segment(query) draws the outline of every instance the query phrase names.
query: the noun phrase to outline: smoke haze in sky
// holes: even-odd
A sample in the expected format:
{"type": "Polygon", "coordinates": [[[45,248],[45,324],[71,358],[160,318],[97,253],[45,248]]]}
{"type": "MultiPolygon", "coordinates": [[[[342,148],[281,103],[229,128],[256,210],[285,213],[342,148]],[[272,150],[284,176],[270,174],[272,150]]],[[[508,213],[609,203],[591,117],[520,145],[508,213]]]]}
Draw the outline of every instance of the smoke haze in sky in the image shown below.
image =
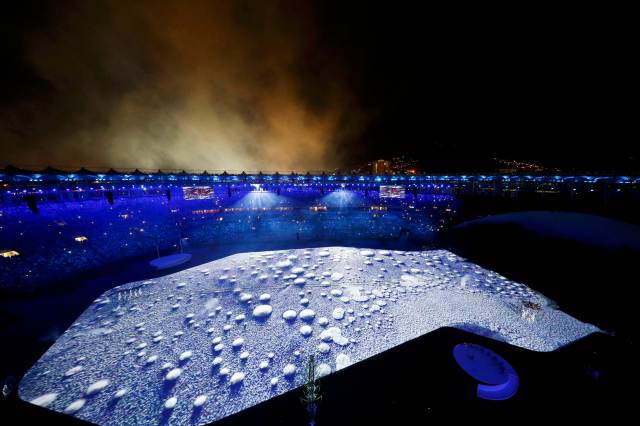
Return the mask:
{"type": "Polygon", "coordinates": [[[40,79],[39,90],[0,111],[3,124],[0,135],[5,151],[6,163],[72,165],[223,170],[313,170],[338,166],[341,141],[356,136],[365,119],[341,77],[345,71],[339,56],[317,39],[312,6],[297,2],[186,1],[126,1],[61,2],[48,12],[47,25],[25,35],[24,42],[27,62],[40,79]]]}

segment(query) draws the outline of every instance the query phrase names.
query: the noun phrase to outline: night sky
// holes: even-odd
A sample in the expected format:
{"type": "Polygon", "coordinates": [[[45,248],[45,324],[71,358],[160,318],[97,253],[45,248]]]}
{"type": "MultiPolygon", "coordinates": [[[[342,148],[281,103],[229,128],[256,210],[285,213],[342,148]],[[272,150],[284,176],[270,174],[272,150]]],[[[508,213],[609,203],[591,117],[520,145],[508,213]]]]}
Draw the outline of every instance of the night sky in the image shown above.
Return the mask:
{"type": "Polygon", "coordinates": [[[3,6],[0,81],[0,165],[168,168],[222,170],[314,170],[344,167],[401,154],[418,159],[427,170],[470,170],[484,166],[493,157],[532,161],[567,170],[637,170],[640,153],[636,116],[638,98],[637,29],[629,10],[573,8],[467,8],[457,4],[446,10],[395,2],[335,1],[145,1],[105,1],[13,2],[3,6]]]}

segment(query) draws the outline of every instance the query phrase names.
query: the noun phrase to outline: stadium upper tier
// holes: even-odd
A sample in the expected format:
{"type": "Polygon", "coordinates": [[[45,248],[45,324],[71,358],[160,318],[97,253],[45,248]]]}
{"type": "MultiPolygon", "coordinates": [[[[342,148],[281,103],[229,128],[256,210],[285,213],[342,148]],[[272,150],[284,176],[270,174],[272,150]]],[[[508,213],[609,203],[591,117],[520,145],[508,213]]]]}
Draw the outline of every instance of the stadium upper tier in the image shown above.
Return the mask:
{"type": "Polygon", "coordinates": [[[439,184],[462,185],[473,183],[500,183],[577,184],[636,185],[640,183],[640,176],[602,175],[496,174],[430,174],[382,175],[315,172],[296,173],[262,172],[220,172],[173,170],[110,169],[106,171],[94,171],[83,168],[76,171],[65,171],[49,167],[39,171],[28,170],[9,166],[0,170],[0,182],[7,184],[24,185],[32,185],[37,183],[52,184],[98,183],[114,184],[127,183],[158,183],[173,184],[220,183],[232,184],[245,182],[250,183],[289,183],[368,184],[395,183],[408,185],[417,184],[439,184]]]}

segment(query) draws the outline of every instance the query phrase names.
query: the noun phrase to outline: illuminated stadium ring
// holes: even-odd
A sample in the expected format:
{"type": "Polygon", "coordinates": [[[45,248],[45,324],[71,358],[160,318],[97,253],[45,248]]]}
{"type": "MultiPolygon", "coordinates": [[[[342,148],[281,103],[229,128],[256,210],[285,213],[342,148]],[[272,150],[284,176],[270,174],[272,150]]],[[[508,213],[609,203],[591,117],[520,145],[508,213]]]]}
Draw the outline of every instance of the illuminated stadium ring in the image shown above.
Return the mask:
{"type": "Polygon", "coordinates": [[[508,362],[494,352],[480,345],[468,343],[463,343],[455,346],[453,350],[453,354],[456,361],[465,372],[481,383],[477,387],[477,397],[489,400],[505,400],[510,398],[515,395],[519,386],[519,378],[516,372],[508,362]]]}

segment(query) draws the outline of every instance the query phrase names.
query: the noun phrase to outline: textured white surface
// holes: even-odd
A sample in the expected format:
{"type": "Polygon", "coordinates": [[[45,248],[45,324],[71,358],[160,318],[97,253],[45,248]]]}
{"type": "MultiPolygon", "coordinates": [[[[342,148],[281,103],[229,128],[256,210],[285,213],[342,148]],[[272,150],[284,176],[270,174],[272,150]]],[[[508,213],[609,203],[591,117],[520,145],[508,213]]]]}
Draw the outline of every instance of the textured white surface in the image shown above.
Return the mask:
{"type": "Polygon", "coordinates": [[[239,254],[150,281],[130,283],[108,291],[95,301],[21,380],[19,392],[22,399],[99,424],[155,424],[168,421],[172,424],[206,424],[302,385],[308,355],[316,354],[319,375],[329,374],[443,326],[456,326],[532,350],[550,351],[598,330],[553,308],[543,296],[522,285],[470,263],[447,251],[399,252],[339,247],[239,254]],[[536,302],[541,308],[533,320],[522,312],[522,301],[536,302]],[[136,298],[119,298],[118,293],[139,287],[136,298]]]}

